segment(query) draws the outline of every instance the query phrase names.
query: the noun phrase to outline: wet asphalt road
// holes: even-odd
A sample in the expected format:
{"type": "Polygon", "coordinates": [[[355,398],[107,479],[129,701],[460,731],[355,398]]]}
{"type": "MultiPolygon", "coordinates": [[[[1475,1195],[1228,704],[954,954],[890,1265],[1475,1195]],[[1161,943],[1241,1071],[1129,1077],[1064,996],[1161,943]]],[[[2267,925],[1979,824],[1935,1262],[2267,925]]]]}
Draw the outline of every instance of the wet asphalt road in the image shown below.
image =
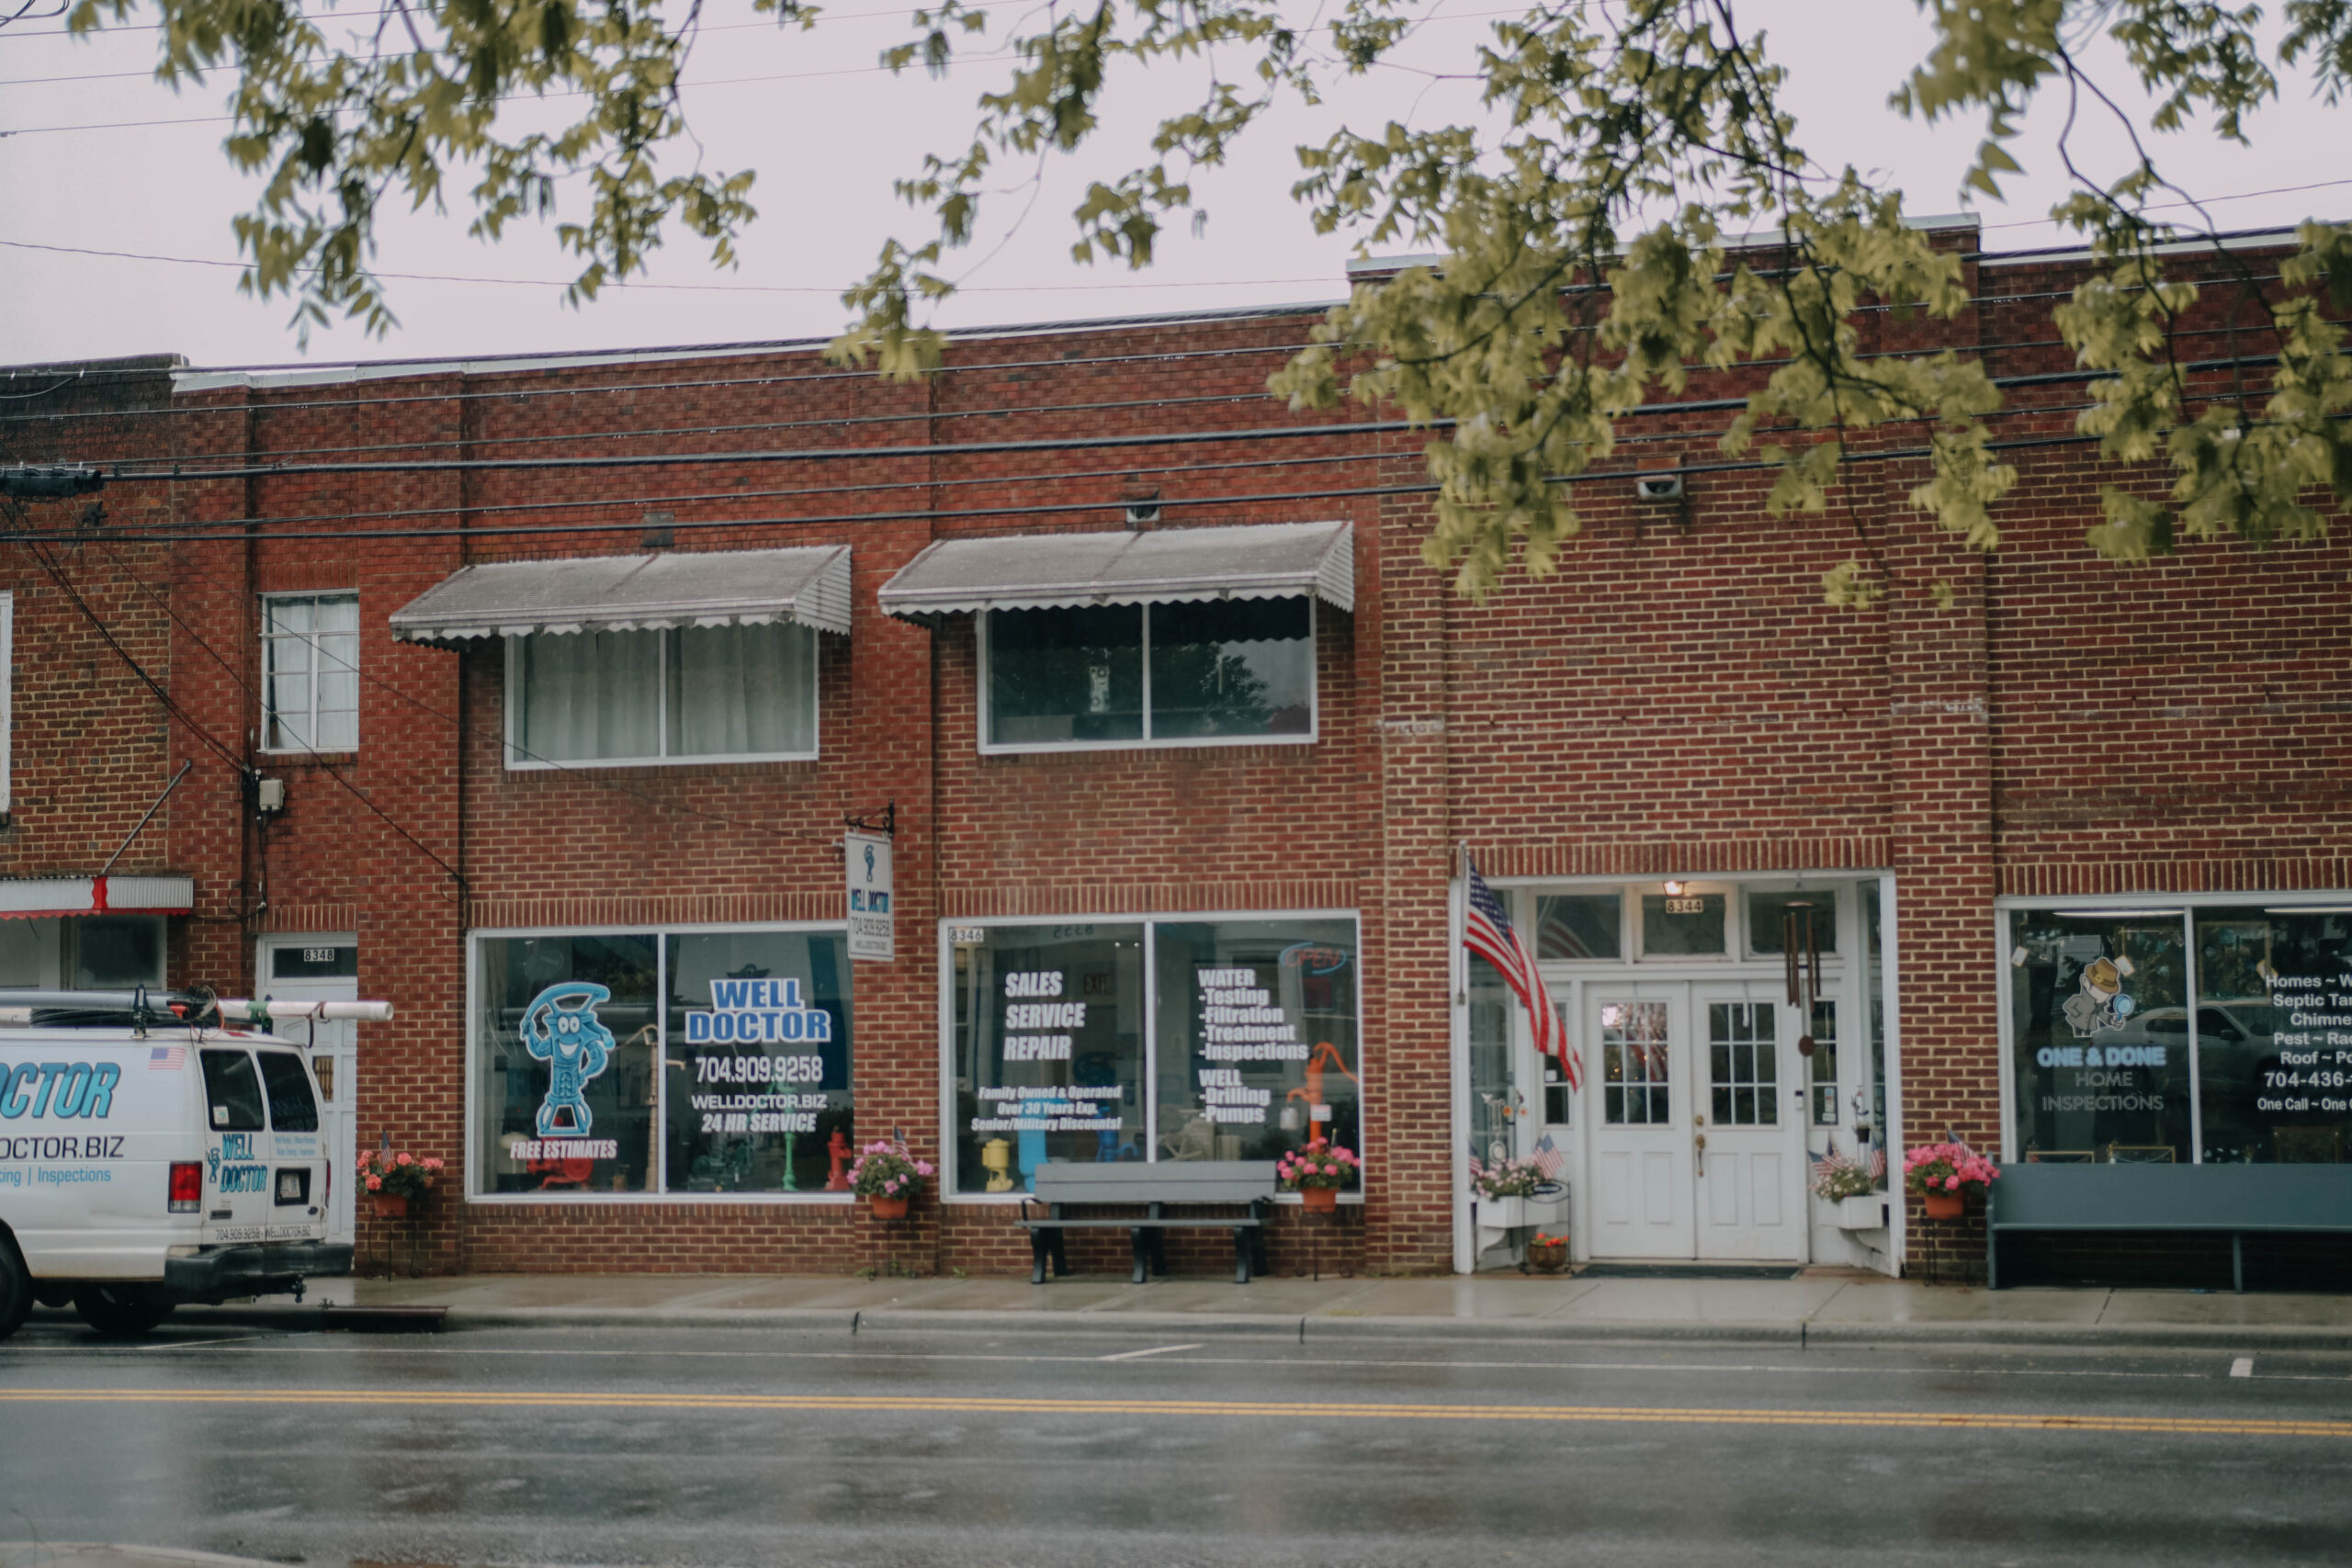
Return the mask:
{"type": "Polygon", "coordinates": [[[2230,1354],[1373,1342],[1312,1346],[1249,1338],[815,1336],[725,1329],[481,1331],[429,1337],[296,1336],[172,1324],[138,1348],[98,1342],[70,1320],[44,1314],[0,1349],[0,1538],[125,1541],[313,1562],[842,1564],[863,1568],[1531,1563],[2340,1564],[2352,1559],[2352,1357],[2262,1355],[2234,1376],[2230,1354]]]}

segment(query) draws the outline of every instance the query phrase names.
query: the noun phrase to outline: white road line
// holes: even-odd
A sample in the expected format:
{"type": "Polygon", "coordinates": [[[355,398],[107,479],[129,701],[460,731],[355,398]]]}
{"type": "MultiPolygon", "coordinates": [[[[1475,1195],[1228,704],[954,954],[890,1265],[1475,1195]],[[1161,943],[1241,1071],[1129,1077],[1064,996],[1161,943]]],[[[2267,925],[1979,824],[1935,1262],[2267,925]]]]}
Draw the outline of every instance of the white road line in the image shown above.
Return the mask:
{"type": "Polygon", "coordinates": [[[2231,1378],[2250,1379],[2253,1375],[2254,1360],[2253,1357],[2242,1357],[2233,1359],[2229,1374],[2231,1378]]]}
{"type": "Polygon", "coordinates": [[[1102,1361],[1121,1361],[1202,1348],[1202,1344],[1193,1343],[1141,1349],[1102,1356],[1095,1359],[1102,1361]]]}

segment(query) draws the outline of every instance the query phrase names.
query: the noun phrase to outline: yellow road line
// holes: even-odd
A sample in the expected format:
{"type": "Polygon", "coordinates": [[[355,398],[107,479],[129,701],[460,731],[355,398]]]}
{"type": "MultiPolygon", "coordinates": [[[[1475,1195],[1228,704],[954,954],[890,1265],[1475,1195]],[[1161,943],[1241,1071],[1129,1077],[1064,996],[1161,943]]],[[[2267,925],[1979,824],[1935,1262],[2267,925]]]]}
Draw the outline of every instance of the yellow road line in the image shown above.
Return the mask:
{"type": "Polygon", "coordinates": [[[2352,1438],[2352,1421],[2190,1416],[2043,1415],[1988,1412],[1934,1412],[1245,1401],[1147,1401],[1035,1397],[632,1393],[537,1391],[201,1388],[160,1390],[15,1388],[0,1390],[0,1404],[83,1404],[471,1408],[483,1410],[740,1411],[1143,1416],[1191,1416],[1267,1419],[1665,1424],[2126,1433],[2187,1436],[2352,1438]]]}

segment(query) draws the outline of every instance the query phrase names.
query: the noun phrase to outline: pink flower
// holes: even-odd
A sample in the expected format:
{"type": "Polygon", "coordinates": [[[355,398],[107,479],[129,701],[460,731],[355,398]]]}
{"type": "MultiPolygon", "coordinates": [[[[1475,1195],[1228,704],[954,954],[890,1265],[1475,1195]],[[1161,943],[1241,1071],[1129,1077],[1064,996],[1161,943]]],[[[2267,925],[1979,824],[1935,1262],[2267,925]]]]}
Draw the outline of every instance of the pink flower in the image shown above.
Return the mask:
{"type": "Polygon", "coordinates": [[[366,1179],[366,1189],[371,1192],[380,1190],[383,1185],[382,1178],[371,1175],[366,1179]]]}
{"type": "Polygon", "coordinates": [[[1951,1191],[1958,1191],[1962,1185],[1961,1179],[1956,1175],[1946,1179],[1944,1185],[1946,1190],[1951,1191]]]}
{"type": "Polygon", "coordinates": [[[930,1162],[918,1159],[915,1163],[915,1170],[920,1176],[929,1177],[934,1173],[934,1168],[930,1162]]]}
{"type": "Polygon", "coordinates": [[[424,1169],[430,1172],[439,1171],[445,1168],[445,1161],[437,1156],[426,1156],[422,1163],[424,1169]]]}
{"type": "Polygon", "coordinates": [[[413,1156],[406,1153],[400,1153],[394,1156],[394,1164],[400,1167],[407,1167],[413,1163],[413,1156]]]}

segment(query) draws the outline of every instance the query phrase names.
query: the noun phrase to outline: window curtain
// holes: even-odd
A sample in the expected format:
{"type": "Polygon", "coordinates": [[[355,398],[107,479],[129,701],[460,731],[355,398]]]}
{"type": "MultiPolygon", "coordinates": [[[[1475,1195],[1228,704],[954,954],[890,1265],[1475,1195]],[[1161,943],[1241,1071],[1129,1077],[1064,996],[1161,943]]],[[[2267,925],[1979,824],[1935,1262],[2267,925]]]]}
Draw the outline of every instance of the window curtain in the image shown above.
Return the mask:
{"type": "Polygon", "coordinates": [[[798,625],[775,624],[686,628],[672,634],[668,754],[674,757],[753,755],[814,751],[815,633],[798,625]]]}
{"type": "Polygon", "coordinates": [[[656,632],[539,634],[518,639],[522,700],[518,740],[523,762],[654,759],[660,755],[659,706],[662,633],[656,632]]]}

